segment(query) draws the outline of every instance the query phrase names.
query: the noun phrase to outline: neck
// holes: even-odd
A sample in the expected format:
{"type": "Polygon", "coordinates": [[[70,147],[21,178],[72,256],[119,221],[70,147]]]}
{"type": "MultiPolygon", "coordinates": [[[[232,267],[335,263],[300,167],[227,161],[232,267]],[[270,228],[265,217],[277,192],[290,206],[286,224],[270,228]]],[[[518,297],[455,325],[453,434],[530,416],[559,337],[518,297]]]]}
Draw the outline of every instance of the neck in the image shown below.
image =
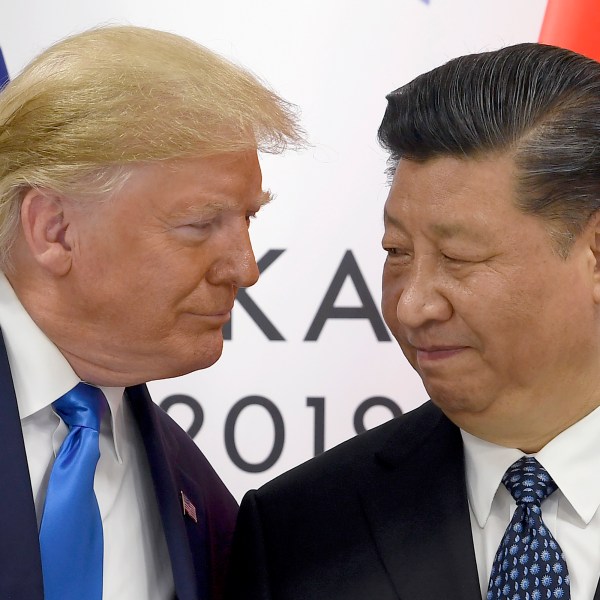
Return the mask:
{"type": "Polygon", "coordinates": [[[480,413],[465,412],[454,414],[445,413],[460,428],[477,437],[495,444],[511,448],[517,448],[527,454],[537,453],[552,440],[564,431],[594,411],[600,404],[600,386],[590,385],[587,390],[580,387],[577,395],[574,389],[552,402],[548,396],[536,395],[536,398],[546,398],[543,402],[531,399],[527,400],[522,398],[517,401],[506,404],[494,403],[480,413]]]}

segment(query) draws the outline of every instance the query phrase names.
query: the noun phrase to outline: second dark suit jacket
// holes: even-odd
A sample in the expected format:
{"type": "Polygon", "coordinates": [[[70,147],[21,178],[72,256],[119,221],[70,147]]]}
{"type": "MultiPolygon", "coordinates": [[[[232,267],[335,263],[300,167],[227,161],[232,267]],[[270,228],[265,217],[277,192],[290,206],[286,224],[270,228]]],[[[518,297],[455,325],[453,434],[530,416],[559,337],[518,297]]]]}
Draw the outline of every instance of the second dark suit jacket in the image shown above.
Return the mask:
{"type": "MultiPolygon", "coordinates": [[[[459,430],[430,402],[421,407],[345,443],[285,474],[258,490],[249,492],[242,502],[234,545],[229,600],[482,600],[472,539],[466,484],[462,438],[459,430]]],[[[598,590],[594,600],[600,600],[598,590]]]]}
{"type": "MultiPolygon", "coordinates": [[[[126,388],[126,394],[143,439],[168,548],[178,600],[218,600],[222,598],[225,571],[227,567],[237,504],[193,441],[166,413],[152,402],[145,385],[126,388]],[[181,495],[182,490],[196,508],[197,523],[183,513],[181,495]]],[[[0,334],[0,599],[5,600],[43,600],[43,589],[37,523],[17,404],[4,343],[0,334]]]]}

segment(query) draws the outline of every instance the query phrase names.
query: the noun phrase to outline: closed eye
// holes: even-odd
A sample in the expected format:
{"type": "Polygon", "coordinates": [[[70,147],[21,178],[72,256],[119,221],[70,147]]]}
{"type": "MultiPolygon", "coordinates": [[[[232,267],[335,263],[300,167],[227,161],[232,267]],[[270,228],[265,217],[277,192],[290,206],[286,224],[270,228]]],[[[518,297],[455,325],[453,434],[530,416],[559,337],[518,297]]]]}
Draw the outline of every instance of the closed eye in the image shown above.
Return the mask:
{"type": "Polygon", "coordinates": [[[467,265],[474,265],[480,263],[485,261],[479,258],[471,257],[462,257],[454,256],[443,253],[441,253],[442,259],[443,261],[452,265],[458,266],[467,265]]]}
{"type": "Polygon", "coordinates": [[[212,221],[201,221],[203,222],[198,222],[190,223],[184,226],[199,231],[207,231],[212,227],[213,223],[212,221]]]}
{"type": "Polygon", "coordinates": [[[383,248],[387,255],[386,261],[387,261],[391,264],[407,264],[411,259],[411,252],[405,249],[397,247],[388,247],[384,246],[383,248]]]}
{"type": "Polygon", "coordinates": [[[390,255],[399,255],[410,254],[410,251],[406,248],[401,247],[397,246],[388,246],[384,244],[382,246],[384,251],[390,255]]]}
{"type": "Polygon", "coordinates": [[[469,262],[465,260],[464,259],[452,256],[442,253],[442,258],[446,261],[454,263],[458,263],[469,262]]]}
{"type": "Polygon", "coordinates": [[[194,221],[180,225],[174,228],[174,230],[179,232],[183,237],[191,242],[196,242],[203,241],[209,238],[215,226],[215,219],[210,219],[208,220],[194,221]]]}

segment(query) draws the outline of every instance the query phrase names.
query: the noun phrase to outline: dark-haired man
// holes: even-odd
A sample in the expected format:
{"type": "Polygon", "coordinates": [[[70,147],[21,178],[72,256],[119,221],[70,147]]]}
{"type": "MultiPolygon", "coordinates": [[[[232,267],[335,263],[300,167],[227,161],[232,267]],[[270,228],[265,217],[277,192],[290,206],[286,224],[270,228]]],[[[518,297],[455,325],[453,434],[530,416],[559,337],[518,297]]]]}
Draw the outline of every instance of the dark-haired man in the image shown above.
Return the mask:
{"type": "Polygon", "coordinates": [[[600,570],[600,435],[600,162],[600,64],[563,49],[525,43],[493,52],[457,58],[392,93],[378,136],[390,153],[395,176],[385,208],[383,311],[387,323],[430,394],[431,403],[345,443],[246,496],[239,516],[233,578],[235,600],[458,600],[505,598],[516,600],[550,598],[597,599],[600,570]]]}

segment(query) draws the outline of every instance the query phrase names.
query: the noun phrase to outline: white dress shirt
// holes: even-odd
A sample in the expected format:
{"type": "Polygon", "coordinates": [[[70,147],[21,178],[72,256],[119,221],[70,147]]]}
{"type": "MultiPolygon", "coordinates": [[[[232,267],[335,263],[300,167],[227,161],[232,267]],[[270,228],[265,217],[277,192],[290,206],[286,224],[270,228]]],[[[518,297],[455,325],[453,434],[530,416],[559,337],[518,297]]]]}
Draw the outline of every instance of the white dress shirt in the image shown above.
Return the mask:
{"type": "MultiPolygon", "coordinates": [[[[95,475],[94,486],[102,518],[104,535],[104,600],[171,600],[175,594],[171,566],[142,440],[127,404],[123,402],[123,388],[103,388],[110,409],[103,418],[100,435],[100,457],[95,475]]],[[[55,456],[69,430],[52,409],[50,404],[81,381],[61,353],[36,325],[22,306],[5,276],[0,273],[0,324],[7,349],[22,427],[38,524],[41,520],[48,481],[55,456]]]]}
{"type": "MultiPolygon", "coordinates": [[[[533,455],[550,474],[559,488],[542,503],[542,518],[564,552],[571,580],[571,600],[592,600],[600,577],[600,446],[600,407],[552,440],[541,450],[533,455]]],[[[472,532],[482,595],[485,599],[494,557],[506,528],[516,508],[516,503],[500,480],[509,466],[525,454],[521,451],[492,444],[461,431],[464,442],[467,484],[472,532]]]]}

